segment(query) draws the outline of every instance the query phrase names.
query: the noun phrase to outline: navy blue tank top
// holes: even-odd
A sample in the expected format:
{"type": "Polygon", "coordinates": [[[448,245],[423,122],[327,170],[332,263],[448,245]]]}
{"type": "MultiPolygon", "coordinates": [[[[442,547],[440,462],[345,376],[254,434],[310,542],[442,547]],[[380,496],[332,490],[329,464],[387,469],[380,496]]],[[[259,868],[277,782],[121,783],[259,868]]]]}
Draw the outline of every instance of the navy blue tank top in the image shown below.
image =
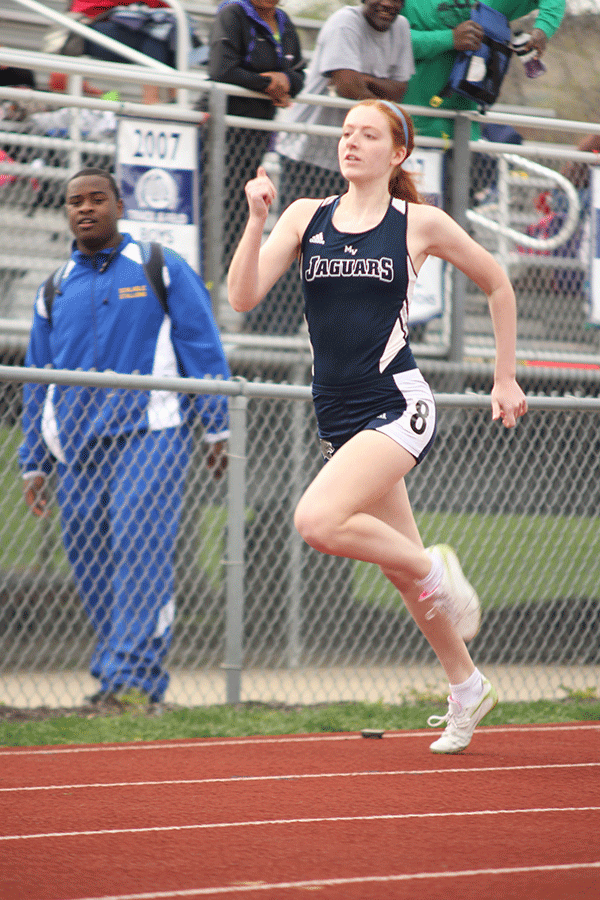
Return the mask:
{"type": "Polygon", "coordinates": [[[407,250],[407,203],[393,198],[382,221],[375,228],[359,233],[339,232],[332,223],[332,216],[340,197],[332,197],[323,201],[314,214],[303,236],[300,263],[306,315],[314,357],[314,384],[341,386],[375,380],[383,374],[390,375],[417,368],[408,340],[408,307],[416,278],[407,250]]]}

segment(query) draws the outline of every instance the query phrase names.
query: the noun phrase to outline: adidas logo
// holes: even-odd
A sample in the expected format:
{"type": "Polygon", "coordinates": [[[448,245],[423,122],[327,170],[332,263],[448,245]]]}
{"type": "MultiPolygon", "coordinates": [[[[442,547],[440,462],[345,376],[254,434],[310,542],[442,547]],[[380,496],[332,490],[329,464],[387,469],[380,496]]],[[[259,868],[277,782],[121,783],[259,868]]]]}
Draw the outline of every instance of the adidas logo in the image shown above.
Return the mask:
{"type": "Polygon", "coordinates": [[[347,245],[344,248],[344,252],[347,253],[354,255],[357,253],[357,249],[351,246],[347,245]]]}
{"type": "Polygon", "coordinates": [[[310,237],[308,242],[310,243],[323,245],[325,244],[323,232],[320,232],[310,237]]]}

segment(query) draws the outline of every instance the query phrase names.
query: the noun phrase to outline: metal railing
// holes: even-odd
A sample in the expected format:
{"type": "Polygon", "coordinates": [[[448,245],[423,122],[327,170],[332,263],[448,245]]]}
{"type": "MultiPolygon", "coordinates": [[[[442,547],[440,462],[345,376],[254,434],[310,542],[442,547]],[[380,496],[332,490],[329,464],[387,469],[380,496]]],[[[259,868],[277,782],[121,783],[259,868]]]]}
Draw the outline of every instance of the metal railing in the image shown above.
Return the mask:
{"type": "MultiPolygon", "coordinates": [[[[90,28],[86,25],[73,18],[51,8],[37,0],[12,0],[17,4],[38,14],[43,18],[62,26],[68,30],[140,65],[161,71],[169,70],[168,66],[142,53],[90,28]]],[[[171,11],[177,23],[176,60],[176,66],[178,70],[183,72],[187,71],[190,49],[189,26],[187,16],[178,0],[162,0],[171,11]]]]}
{"type": "MultiPolygon", "coordinates": [[[[249,130],[303,131],[337,138],[337,129],[293,125],[278,117],[275,123],[225,115],[228,95],[252,95],[244,89],[210,83],[200,71],[151,70],[135,65],[120,65],[91,60],[0,49],[0,61],[48,72],[62,69],[79,82],[94,75],[116,85],[126,80],[139,84],[149,82],[184,89],[183,102],[151,106],[124,101],[117,104],[71,93],[67,97],[41,91],[33,92],[0,88],[0,98],[43,104],[49,109],[67,106],[73,112],[65,139],[35,134],[4,132],[0,122],[0,135],[17,149],[40,151],[36,169],[15,154],[12,162],[0,162],[0,175],[43,178],[58,184],[90,154],[110,160],[115,145],[108,140],[85,141],[77,111],[143,116],[199,125],[203,148],[204,274],[212,293],[216,314],[226,336],[240,351],[282,353],[288,351],[309,353],[305,334],[295,326],[274,335],[261,328],[248,329],[229,311],[224,284],[226,262],[223,247],[231,242],[245,215],[243,202],[228,216],[223,202],[229,191],[225,142],[228,131],[242,137],[249,130]],[[63,156],[63,164],[44,165],[43,157],[46,152],[63,156]],[[193,110],[200,102],[208,111],[193,110]]],[[[519,147],[518,156],[513,145],[469,140],[469,121],[474,118],[484,123],[501,123],[556,132],[557,127],[570,134],[600,132],[600,124],[559,121],[555,118],[491,111],[482,116],[476,113],[456,116],[452,177],[455,185],[452,214],[494,252],[511,273],[528,275],[524,286],[525,308],[541,309],[551,301],[552,290],[546,291],[544,270],[559,283],[583,283],[587,276],[586,262],[569,248],[567,253],[555,253],[570,243],[569,232],[582,229],[577,193],[557,169],[561,161],[595,162],[595,157],[564,145],[528,142],[519,147]],[[547,189],[557,184],[567,200],[567,217],[553,236],[532,236],[526,232],[534,222],[533,191],[547,189]],[[469,190],[473,158],[498,161],[498,201],[493,212],[471,206],[469,190]],[[519,209],[519,221],[512,221],[514,203],[510,195],[511,181],[517,181],[519,197],[527,190],[531,209],[519,209]],[[521,175],[526,169],[530,173],[526,182],[521,175]]],[[[455,272],[443,318],[429,325],[424,336],[416,332],[415,343],[423,355],[461,360],[466,354],[490,355],[490,330],[483,325],[487,315],[479,300],[469,295],[470,289],[461,273],[455,272]]],[[[521,351],[539,356],[594,357],[598,349],[594,331],[585,327],[585,287],[578,287],[566,301],[577,305],[569,339],[551,335],[543,341],[523,336],[521,351]]],[[[297,101],[348,108],[352,101],[301,95],[297,101]]],[[[437,150],[446,146],[441,140],[417,138],[417,146],[437,150]]],[[[278,160],[272,153],[264,161],[277,179],[278,160]]],[[[433,116],[449,116],[448,111],[407,109],[433,116]]],[[[545,320],[559,322],[559,316],[547,311],[545,320]]],[[[243,162],[243,139],[236,150],[243,162]]],[[[25,337],[28,324],[24,319],[21,328],[25,337]]],[[[532,326],[530,330],[533,337],[540,330],[532,326]]],[[[15,328],[9,327],[16,341],[15,328]]]]}

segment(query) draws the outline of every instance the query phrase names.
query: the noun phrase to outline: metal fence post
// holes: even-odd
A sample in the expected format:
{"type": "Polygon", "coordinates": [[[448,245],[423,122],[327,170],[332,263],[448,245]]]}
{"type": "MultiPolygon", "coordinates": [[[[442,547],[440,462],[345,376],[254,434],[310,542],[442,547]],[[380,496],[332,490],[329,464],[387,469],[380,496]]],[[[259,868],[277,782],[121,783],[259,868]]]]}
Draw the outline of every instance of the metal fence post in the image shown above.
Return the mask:
{"type": "MultiPolygon", "coordinates": [[[[70,174],[74,174],[82,168],[80,145],[82,139],[81,124],[81,110],[76,107],[71,107],[69,115],[69,137],[72,143],[69,158],[70,174]]],[[[71,74],[69,77],[69,91],[74,94],[81,96],[83,92],[83,76],[79,74],[71,74]]]]}
{"type": "Polygon", "coordinates": [[[218,324],[221,325],[220,308],[220,296],[223,277],[222,249],[224,245],[224,215],[225,173],[226,155],[225,140],[226,128],[225,123],[227,96],[225,92],[217,89],[216,85],[211,85],[209,96],[208,159],[208,170],[207,175],[208,191],[202,206],[205,215],[206,229],[206,260],[205,277],[212,299],[213,311],[218,324]]]}
{"type": "Polygon", "coordinates": [[[241,679],[243,644],[244,578],[245,507],[246,489],[247,397],[241,393],[229,399],[230,432],[228,460],[228,501],[226,551],[226,623],[225,646],[226,696],[227,702],[231,704],[239,703],[241,696],[241,679]]]}
{"type": "MultiPolygon", "coordinates": [[[[469,144],[471,129],[471,119],[459,114],[454,121],[454,138],[452,162],[452,215],[456,222],[464,228],[467,224],[466,212],[469,204],[470,166],[470,153],[469,144]]],[[[464,326],[466,283],[466,275],[454,267],[452,275],[452,296],[449,357],[453,361],[462,361],[464,354],[464,326]]]]}
{"type": "MultiPolygon", "coordinates": [[[[504,154],[503,155],[498,158],[498,195],[499,217],[501,223],[508,226],[510,225],[510,194],[509,179],[510,171],[509,164],[504,154]]],[[[498,253],[500,259],[508,260],[511,246],[507,235],[502,233],[498,235],[498,253]]]]}
{"type": "MultiPolygon", "coordinates": [[[[292,444],[290,456],[291,471],[290,476],[290,518],[288,539],[289,551],[289,567],[287,596],[288,608],[288,647],[287,651],[289,668],[297,668],[300,664],[302,652],[301,625],[301,603],[304,587],[304,578],[302,568],[302,551],[303,543],[293,524],[293,512],[305,488],[306,465],[305,460],[306,401],[292,401],[291,419],[292,427],[292,444]]],[[[306,365],[298,363],[294,369],[293,384],[305,384],[306,365]]]]}

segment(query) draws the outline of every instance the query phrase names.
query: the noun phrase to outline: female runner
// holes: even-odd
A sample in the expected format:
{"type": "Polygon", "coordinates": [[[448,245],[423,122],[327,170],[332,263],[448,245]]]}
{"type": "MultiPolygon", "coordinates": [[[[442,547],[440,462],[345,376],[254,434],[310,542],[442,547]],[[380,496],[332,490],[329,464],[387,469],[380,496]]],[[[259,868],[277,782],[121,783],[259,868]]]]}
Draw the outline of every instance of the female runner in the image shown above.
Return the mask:
{"type": "Polygon", "coordinates": [[[341,197],[296,200],[284,211],[262,247],[263,229],[276,190],[262,167],[246,187],[250,216],[228,272],[228,300],[236,311],[249,311],[256,306],[295,259],[300,258],[306,314],[314,356],[313,395],[325,465],[303,495],[295,512],[295,525],[306,543],[322,552],[377,564],[399,591],[407,607],[439,659],[450,685],[448,714],[430,718],[429,725],[446,724],[443,734],[430,745],[434,753],[455,753],[467,748],[477,724],[498,703],[495,688],[475,667],[465,644],[479,629],[480,607],[477,595],[465,577],[454,552],[446,544],[424,549],[411,509],[404,477],[428,453],[434,439],[436,414],[432,393],[417,367],[409,345],[408,307],[418,272],[428,255],[440,257],[463,271],[487,296],[497,345],[492,397],[492,418],[510,429],[527,410],[526,399],[515,378],[516,304],[511,282],[498,262],[441,209],[422,203],[410,174],[401,167],[413,148],[413,122],[400,108],[387,101],[367,99],[349,109],[339,144],[340,169],[350,187],[341,197]]]}

